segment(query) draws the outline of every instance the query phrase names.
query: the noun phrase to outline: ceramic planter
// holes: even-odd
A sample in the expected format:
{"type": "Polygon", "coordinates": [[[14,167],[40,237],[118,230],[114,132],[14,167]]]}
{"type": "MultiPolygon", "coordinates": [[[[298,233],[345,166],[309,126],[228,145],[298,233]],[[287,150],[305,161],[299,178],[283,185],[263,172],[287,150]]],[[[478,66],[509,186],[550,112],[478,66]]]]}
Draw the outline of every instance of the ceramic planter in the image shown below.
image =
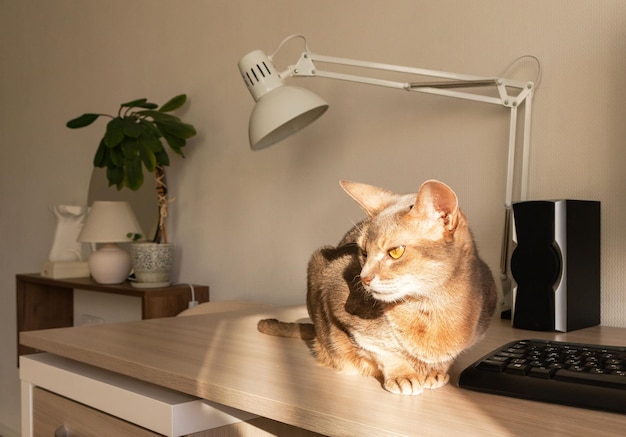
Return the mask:
{"type": "Polygon", "coordinates": [[[170,272],[172,267],[174,255],[174,245],[170,243],[164,243],[160,244],[149,242],[141,243],[134,243],[130,245],[131,263],[136,279],[131,285],[140,288],[150,288],[165,287],[170,285],[170,272]]]}

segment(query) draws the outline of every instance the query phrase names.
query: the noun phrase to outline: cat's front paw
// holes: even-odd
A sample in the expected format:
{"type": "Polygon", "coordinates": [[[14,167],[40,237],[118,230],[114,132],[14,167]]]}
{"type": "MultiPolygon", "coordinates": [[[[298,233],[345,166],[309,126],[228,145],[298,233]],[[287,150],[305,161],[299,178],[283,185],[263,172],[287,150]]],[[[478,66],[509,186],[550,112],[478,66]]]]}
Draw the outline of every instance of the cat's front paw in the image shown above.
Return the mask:
{"type": "Polygon", "coordinates": [[[430,389],[437,389],[447,384],[449,380],[449,376],[447,373],[435,371],[432,371],[425,375],[416,374],[414,375],[389,377],[384,380],[383,387],[388,391],[395,394],[412,395],[418,395],[422,393],[425,388],[430,389]]]}
{"type": "Polygon", "coordinates": [[[424,388],[432,389],[436,389],[441,387],[447,384],[449,380],[449,375],[446,373],[435,371],[431,371],[425,378],[423,384],[424,388]]]}
{"type": "Polygon", "coordinates": [[[386,378],[383,383],[383,388],[388,391],[395,394],[410,395],[418,395],[422,393],[424,388],[422,384],[418,378],[416,374],[412,376],[406,376],[386,378]]]}

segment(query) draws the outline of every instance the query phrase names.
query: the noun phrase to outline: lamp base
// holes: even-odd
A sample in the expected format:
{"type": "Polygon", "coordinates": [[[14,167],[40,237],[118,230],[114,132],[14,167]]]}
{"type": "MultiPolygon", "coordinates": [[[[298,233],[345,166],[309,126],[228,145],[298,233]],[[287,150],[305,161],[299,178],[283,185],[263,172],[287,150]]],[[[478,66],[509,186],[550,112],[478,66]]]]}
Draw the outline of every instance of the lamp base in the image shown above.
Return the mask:
{"type": "Polygon", "coordinates": [[[96,282],[103,284],[118,284],[124,282],[127,278],[131,270],[130,255],[116,244],[112,243],[106,243],[99,249],[91,253],[88,260],[89,270],[91,275],[96,282]]]}

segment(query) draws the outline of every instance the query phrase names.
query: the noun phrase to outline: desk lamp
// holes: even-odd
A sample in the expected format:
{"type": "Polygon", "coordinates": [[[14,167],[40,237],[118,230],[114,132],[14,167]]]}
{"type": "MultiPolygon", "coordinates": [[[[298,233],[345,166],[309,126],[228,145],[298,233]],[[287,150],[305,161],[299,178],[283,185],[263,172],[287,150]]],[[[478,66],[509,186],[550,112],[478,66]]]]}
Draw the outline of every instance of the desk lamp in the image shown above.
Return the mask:
{"type": "MultiPolygon", "coordinates": [[[[311,52],[303,35],[291,35],[281,42],[277,50],[269,56],[260,50],[253,51],[242,57],[238,64],[241,75],[256,103],[251,115],[249,125],[249,138],[251,149],[257,150],[267,147],[280,141],[316,120],[328,109],[328,104],[321,98],[308,90],[286,85],[284,79],[290,77],[319,77],[379,86],[414,92],[432,94],[502,106],[510,111],[507,172],[505,196],[505,223],[500,264],[503,295],[510,295],[510,279],[508,275],[508,256],[515,161],[516,133],[518,123],[518,108],[524,106],[520,194],[520,201],[527,199],[529,149],[532,100],[535,86],[534,82],[526,82],[497,77],[486,77],[371,62],[321,55],[311,52]],[[315,63],[331,66],[338,65],[368,70],[378,70],[437,79],[424,81],[404,82],[382,79],[364,75],[350,74],[320,69],[315,63]],[[288,67],[280,73],[273,64],[272,59],[285,43],[294,38],[303,38],[305,47],[296,64],[288,67]],[[483,88],[487,87],[495,90],[494,96],[471,91],[478,87],[483,88]]],[[[529,57],[538,62],[536,58],[529,57]]]]}
{"type": "Polygon", "coordinates": [[[101,247],[89,255],[88,264],[90,273],[96,282],[103,284],[116,284],[124,282],[131,270],[130,255],[116,244],[130,241],[128,234],[142,234],[141,228],[129,203],[125,201],[94,201],[90,212],[78,237],[78,242],[93,243],[103,243],[101,247]]]}

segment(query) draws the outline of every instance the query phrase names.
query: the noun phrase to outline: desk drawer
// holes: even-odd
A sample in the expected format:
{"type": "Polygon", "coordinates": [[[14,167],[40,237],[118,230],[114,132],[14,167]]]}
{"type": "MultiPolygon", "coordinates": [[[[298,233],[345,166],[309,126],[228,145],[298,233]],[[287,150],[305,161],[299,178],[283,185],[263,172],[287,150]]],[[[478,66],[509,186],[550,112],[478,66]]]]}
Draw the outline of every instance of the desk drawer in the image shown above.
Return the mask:
{"type": "MultiPolygon", "coordinates": [[[[20,377],[22,381],[22,422],[24,430],[30,429],[29,411],[34,409],[29,406],[30,390],[36,388],[42,389],[83,406],[134,425],[143,430],[149,430],[156,435],[175,437],[183,436],[240,422],[256,417],[251,414],[118,374],[61,357],[45,353],[20,357],[20,377]]],[[[99,433],[102,436],[126,434],[99,433]]]]}
{"type": "Polygon", "coordinates": [[[40,388],[36,387],[33,390],[33,435],[45,437],[55,436],[72,437],[77,436],[86,437],[117,436],[140,437],[152,437],[160,435],[79,403],[73,401],[40,388]]]}

